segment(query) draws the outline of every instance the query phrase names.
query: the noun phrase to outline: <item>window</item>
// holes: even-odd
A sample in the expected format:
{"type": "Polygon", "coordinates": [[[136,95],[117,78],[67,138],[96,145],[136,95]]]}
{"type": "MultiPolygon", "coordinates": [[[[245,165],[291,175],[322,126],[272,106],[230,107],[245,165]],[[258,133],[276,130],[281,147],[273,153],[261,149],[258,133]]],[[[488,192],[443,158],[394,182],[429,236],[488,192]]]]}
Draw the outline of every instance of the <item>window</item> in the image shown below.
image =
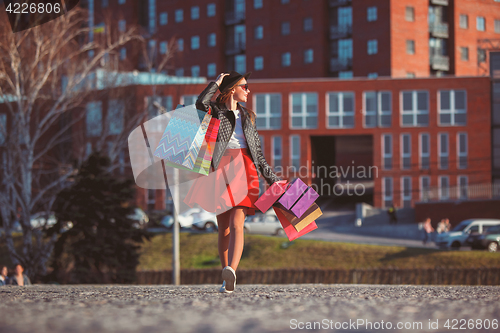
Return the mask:
{"type": "Polygon", "coordinates": [[[246,72],[246,56],[244,55],[238,55],[236,56],[235,57],[235,71],[242,73],[246,72]]]}
{"type": "Polygon", "coordinates": [[[260,26],[255,27],[254,34],[254,38],[257,39],[263,39],[263,26],[259,25],[260,26]]]}
{"type": "Polygon", "coordinates": [[[382,180],[382,199],[384,206],[385,207],[389,207],[392,205],[393,201],[393,181],[392,177],[383,177],[382,180]]]}
{"type": "Polygon", "coordinates": [[[411,177],[401,177],[401,183],[402,203],[402,207],[406,208],[410,208],[411,206],[412,194],[411,177]]]}
{"type": "Polygon", "coordinates": [[[439,124],[441,125],[462,126],[466,125],[467,114],[466,103],[466,90],[447,90],[445,91],[439,91],[439,124]]]}
{"type": "Polygon", "coordinates": [[[411,169],[411,135],[409,134],[402,134],[401,137],[401,169],[404,170],[411,169]]]}
{"type": "Polygon", "coordinates": [[[184,75],[184,69],[182,68],[177,68],[175,71],[175,75],[179,77],[185,76],[184,75]]]}
{"type": "Polygon", "coordinates": [[[166,25],[168,22],[168,14],[167,12],[163,12],[161,13],[160,14],[160,25],[166,25]]]}
{"type": "Polygon", "coordinates": [[[327,102],[328,106],[327,111],[327,128],[354,128],[354,93],[350,92],[333,92],[327,94],[327,102]]]}
{"type": "Polygon", "coordinates": [[[467,47],[460,47],[460,57],[462,61],[468,61],[469,59],[469,48],[467,47]]]}
{"type": "Polygon", "coordinates": [[[391,170],[392,168],[392,158],[393,154],[392,145],[392,135],[390,134],[386,134],[382,135],[382,151],[383,169],[387,170],[391,170]]]}
{"type": "Polygon", "coordinates": [[[449,138],[447,133],[440,133],[438,136],[438,151],[439,169],[448,169],[449,163],[449,138]]]}
{"type": "Polygon", "coordinates": [[[349,79],[353,77],[353,72],[351,71],[340,71],[339,74],[339,78],[349,79]]]}
{"type": "Polygon", "coordinates": [[[485,18],[483,17],[477,17],[476,22],[476,27],[478,31],[485,31],[485,18]]]}
{"type": "Polygon", "coordinates": [[[468,15],[464,14],[460,14],[459,19],[459,27],[463,29],[468,29],[468,15]]]}
{"type": "Polygon", "coordinates": [[[282,22],[281,25],[281,34],[284,35],[289,35],[290,33],[290,23],[288,22],[282,22]]]}
{"type": "Polygon", "coordinates": [[[478,47],[477,54],[478,63],[482,63],[486,62],[486,50],[484,49],[479,49],[478,47]]]}
{"type": "Polygon", "coordinates": [[[195,36],[191,37],[191,48],[192,50],[199,49],[200,43],[200,41],[199,36],[195,36]]]}
{"type": "Polygon", "coordinates": [[[377,20],[377,7],[368,7],[366,10],[366,18],[368,22],[372,22],[377,20]]]}
{"type": "Polygon", "coordinates": [[[183,10],[181,9],[179,9],[175,11],[175,22],[182,22],[183,20],[183,10]]]}
{"type": "Polygon", "coordinates": [[[211,3],[207,5],[207,17],[214,17],[216,14],[216,5],[213,3],[211,3]]]}
{"type": "Polygon", "coordinates": [[[125,32],[126,30],[126,20],[119,20],[118,24],[118,28],[120,32],[125,32]]]}
{"type": "Polygon", "coordinates": [[[102,8],[104,8],[108,7],[109,3],[109,1],[107,0],[101,0],[101,4],[102,8]]]}
{"type": "Polygon", "coordinates": [[[420,200],[426,202],[424,201],[428,201],[430,197],[430,177],[426,176],[421,176],[420,179],[420,200]]]}
{"type": "Polygon", "coordinates": [[[368,73],[367,78],[376,78],[378,77],[378,73],[374,72],[372,73],[368,73]]]}
{"type": "Polygon", "coordinates": [[[365,123],[364,124],[365,128],[380,127],[390,127],[392,122],[391,120],[392,114],[391,96],[391,92],[384,92],[368,91],[364,93],[364,106],[363,110],[365,123]]]}
{"type": "Polygon", "coordinates": [[[196,65],[191,67],[191,76],[194,77],[199,77],[200,75],[200,66],[196,65]]]}
{"type": "Polygon", "coordinates": [[[120,50],[120,60],[125,60],[126,58],[126,53],[127,51],[125,47],[122,47],[120,50]]]}
{"type": "Polygon", "coordinates": [[[216,74],[216,65],[215,63],[211,63],[207,65],[207,76],[210,77],[214,77],[216,74]]]}
{"type": "Polygon", "coordinates": [[[211,47],[215,47],[216,45],[216,33],[210,33],[208,36],[208,46],[211,47]]]}
{"type": "Polygon", "coordinates": [[[126,0],[118,0],[118,4],[125,4],[126,2],[126,0]]]}
{"type": "Polygon", "coordinates": [[[406,53],[411,55],[415,54],[415,41],[413,40],[406,40],[406,53]]]}
{"type": "Polygon", "coordinates": [[[102,104],[101,100],[96,102],[91,102],[87,103],[86,108],[86,129],[87,137],[97,137],[101,135],[103,130],[102,123],[102,104]]]}
{"type": "Polygon", "coordinates": [[[318,97],[317,93],[292,93],[291,96],[291,124],[291,128],[301,129],[312,128],[317,128],[318,104],[318,97]]]}
{"type": "Polygon", "coordinates": [[[304,51],[304,63],[313,63],[314,58],[313,55],[313,49],[308,49],[304,51]]]}
{"type": "Polygon", "coordinates": [[[6,143],[7,131],[7,116],[5,113],[1,113],[0,116],[0,146],[5,144],[6,143]]]}
{"type": "Polygon", "coordinates": [[[457,195],[459,199],[467,199],[468,197],[468,177],[466,176],[458,176],[457,179],[458,188],[457,189],[457,195]]]}
{"type": "Polygon", "coordinates": [[[495,33],[500,33],[500,19],[495,19],[494,22],[494,29],[495,33]]]}
{"type": "Polygon", "coordinates": [[[281,0],[281,4],[288,4],[289,2],[289,0],[281,0]]]}
{"type": "Polygon", "coordinates": [[[282,167],[282,138],[279,136],[273,136],[272,139],[272,156],[273,166],[274,168],[278,167],[282,167]]]}
{"type": "Polygon", "coordinates": [[[254,70],[262,70],[264,66],[263,61],[264,63],[264,60],[262,56],[258,56],[254,58],[254,70]]]}
{"type": "Polygon", "coordinates": [[[449,198],[449,177],[447,176],[440,176],[439,179],[439,199],[442,200],[448,200],[449,198]]]}
{"type": "Polygon", "coordinates": [[[369,40],[367,43],[367,51],[369,55],[373,54],[377,54],[378,52],[378,41],[376,40],[369,40]]]}
{"type": "Polygon", "coordinates": [[[290,52],[287,52],[282,54],[282,65],[283,67],[287,67],[291,65],[291,56],[290,52]]]}
{"type": "Polygon", "coordinates": [[[263,0],[254,0],[254,9],[258,9],[263,7],[263,0]]]}
{"type": "Polygon", "coordinates": [[[421,133],[419,136],[419,153],[420,160],[419,162],[421,171],[422,170],[428,170],[430,167],[430,135],[427,133],[421,133]]]}
{"type": "Polygon", "coordinates": [[[407,72],[406,77],[409,78],[415,78],[416,76],[414,72],[407,72]]]}
{"type": "Polygon", "coordinates": [[[259,130],[277,129],[281,129],[281,117],[282,113],[281,98],[281,94],[275,93],[270,94],[255,94],[254,98],[254,102],[256,115],[256,125],[259,130]]]}
{"type": "Polygon", "coordinates": [[[401,126],[428,126],[429,124],[428,91],[403,91],[402,94],[402,121],[401,126]]]}
{"type": "Polygon", "coordinates": [[[195,104],[196,101],[198,96],[196,95],[183,95],[182,98],[182,103],[180,104],[187,105],[195,104]]]}
{"type": "Polygon", "coordinates": [[[313,19],[310,17],[308,17],[304,19],[303,23],[303,27],[304,31],[312,31],[313,29],[313,19]]]}
{"type": "Polygon", "coordinates": [[[200,11],[198,6],[194,6],[192,7],[191,8],[191,18],[192,20],[196,20],[199,19],[200,15],[200,11]]]}
{"type": "Polygon", "coordinates": [[[156,0],[149,0],[149,10],[148,14],[149,20],[149,30],[150,34],[153,34],[155,32],[156,28],[156,0]]]}
{"type": "Polygon", "coordinates": [[[457,133],[457,154],[458,158],[457,163],[457,168],[459,169],[463,169],[467,168],[468,146],[468,142],[467,133],[457,133]]]}
{"type": "Polygon", "coordinates": [[[183,51],[184,49],[184,40],[181,38],[180,37],[177,41],[178,49],[179,51],[183,51]]]}
{"type": "Polygon", "coordinates": [[[405,10],[405,20],[411,22],[415,21],[415,16],[414,7],[408,6],[407,6],[405,10]]]}
{"type": "Polygon", "coordinates": [[[161,42],[160,43],[160,54],[166,54],[168,49],[168,43],[165,41],[161,42]]]}
{"type": "Polygon", "coordinates": [[[290,135],[290,156],[291,158],[290,165],[294,167],[295,171],[296,171],[300,168],[301,164],[300,157],[300,136],[296,135],[292,135],[291,137],[290,135]]]}
{"type": "Polygon", "coordinates": [[[124,126],[124,112],[125,106],[123,100],[113,99],[108,101],[108,105],[107,120],[108,130],[109,134],[114,135],[122,133],[124,126]]]}

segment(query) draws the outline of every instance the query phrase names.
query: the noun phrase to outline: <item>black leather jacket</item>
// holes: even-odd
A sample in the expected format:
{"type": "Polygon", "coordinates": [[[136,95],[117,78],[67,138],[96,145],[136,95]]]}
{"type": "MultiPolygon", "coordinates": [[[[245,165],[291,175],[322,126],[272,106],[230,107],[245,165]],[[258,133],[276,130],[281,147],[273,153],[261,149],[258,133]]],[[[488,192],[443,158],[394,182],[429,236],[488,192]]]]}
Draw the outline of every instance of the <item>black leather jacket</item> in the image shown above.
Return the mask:
{"type": "MultiPolygon", "coordinates": [[[[226,149],[235,127],[236,120],[233,112],[228,112],[226,106],[211,101],[219,86],[215,82],[211,82],[199,96],[196,102],[197,109],[207,112],[211,108],[212,112],[212,116],[220,120],[220,125],[217,139],[217,143],[214,150],[212,162],[214,169],[218,168],[221,159],[226,149]]],[[[260,139],[255,125],[249,118],[248,112],[243,106],[239,105],[242,111],[242,128],[254,163],[256,167],[261,173],[270,186],[280,180],[272,170],[263,156],[261,146],[260,139]]]]}

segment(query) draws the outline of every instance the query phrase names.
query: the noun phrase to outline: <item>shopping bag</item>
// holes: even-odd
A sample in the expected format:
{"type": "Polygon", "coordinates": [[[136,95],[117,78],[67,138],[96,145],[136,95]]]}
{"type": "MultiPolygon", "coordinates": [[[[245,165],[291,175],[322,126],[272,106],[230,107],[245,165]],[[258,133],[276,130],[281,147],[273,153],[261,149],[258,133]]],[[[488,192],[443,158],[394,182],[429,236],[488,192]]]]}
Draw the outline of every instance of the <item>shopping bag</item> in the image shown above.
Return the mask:
{"type": "Polygon", "coordinates": [[[291,210],[293,214],[297,217],[302,217],[311,206],[316,200],[319,196],[319,195],[315,190],[310,187],[308,189],[298,200],[292,207],[291,210]]]}
{"type": "Polygon", "coordinates": [[[292,241],[308,233],[313,230],[317,229],[317,225],[316,225],[315,221],[314,221],[310,223],[303,229],[300,232],[296,230],[294,226],[287,219],[283,213],[283,210],[277,207],[273,207],[274,210],[289,240],[292,241]]]}
{"type": "Polygon", "coordinates": [[[286,185],[286,181],[279,181],[272,184],[261,197],[260,196],[254,205],[263,213],[267,212],[271,207],[281,196],[285,191],[286,185]]]}
{"type": "Polygon", "coordinates": [[[286,209],[290,209],[293,205],[299,198],[307,189],[308,188],[306,184],[301,180],[297,178],[289,185],[285,192],[281,197],[278,202],[286,209]]]}
{"type": "Polygon", "coordinates": [[[306,227],[322,215],[322,212],[319,206],[315,203],[313,203],[300,218],[296,217],[294,214],[287,210],[283,209],[279,207],[281,211],[285,217],[294,227],[298,232],[302,231],[306,227]]]}
{"type": "Polygon", "coordinates": [[[294,214],[295,216],[300,218],[307,210],[316,200],[320,196],[315,190],[308,186],[301,180],[298,178],[293,181],[279,200],[278,204],[279,203],[278,207],[288,210],[294,214]]]}

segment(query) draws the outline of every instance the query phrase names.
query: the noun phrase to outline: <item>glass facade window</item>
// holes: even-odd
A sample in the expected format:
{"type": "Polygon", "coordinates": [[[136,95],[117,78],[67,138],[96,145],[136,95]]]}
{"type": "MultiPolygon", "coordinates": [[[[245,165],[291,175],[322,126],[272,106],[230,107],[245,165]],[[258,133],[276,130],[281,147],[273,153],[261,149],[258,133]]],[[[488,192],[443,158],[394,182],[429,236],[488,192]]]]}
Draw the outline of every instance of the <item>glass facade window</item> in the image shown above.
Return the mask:
{"type": "Polygon", "coordinates": [[[126,30],[126,20],[119,20],[118,24],[118,28],[120,32],[125,32],[126,30]]]}
{"type": "Polygon", "coordinates": [[[495,19],[494,22],[494,29],[495,33],[500,33],[500,19],[495,19]]]}
{"type": "Polygon", "coordinates": [[[312,31],[313,29],[313,19],[310,17],[308,17],[304,19],[303,23],[303,27],[304,31],[312,31]]]}
{"type": "Polygon", "coordinates": [[[458,133],[457,136],[457,157],[458,155],[457,164],[457,168],[459,169],[463,169],[467,168],[468,150],[468,137],[467,133],[463,132],[464,133],[458,133]]]}
{"type": "Polygon", "coordinates": [[[281,136],[273,136],[272,139],[272,156],[273,166],[274,168],[278,167],[282,167],[282,140],[281,136]]]}
{"type": "Polygon", "coordinates": [[[166,12],[162,12],[159,17],[160,21],[160,25],[166,25],[168,22],[168,13],[166,12]]]}
{"type": "Polygon", "coordinates": [[[113,99],[108,101],[108,107],[107,116],[108,134],[114,135],[122,133],[124,128],[124,122],[125,106],[123,100],[113,99]]]}
{"type": "Polygon", "coordinates": [[[392,140],[392,134],[385,134],[383,135],[382,136],[382,153],[383,169],[387,170],[391,170],[392,168],[392,159],[393,155],[392,140]]]}
{"type": "Polygon", "coordinates": [[[258,9],[263,8],[263,0],[254,0],[254,9],[258,9]]]}
{"type": "Polygon", "coordinates": [[[181,9],[177,9],[175,12],[175,22],[180,23],[178,22],[183,22],[183,10],[181,9]]]}
{"type": "Polygon", "coordinates": [[[332,92],[327,94],[328,105],[327,120],[327,128],[353,128],[355,124],[354,123],[354,112],[355,108],[354,103],[355,98],[354,93],[350,92],[332,92]]]}
{"type": "Polygon", "coordinates": [[[184,40],[181,38],[180,37],[177,41],[178,49],[179,51],[183,51],[184,49],[184,40]]]}
{"type": "Polygon", "coordinates": [[[255,27],[254,34],[254,38],[257,39],[263,39],[263,26],[259,25],[260,26],[255,27]]]}
{"type": "Polygon", "coordinates": [[[439,169],[448,169],[449,165],[449,137],[447,133],[442,133],[438,134],[438,151],[439,169]]]}
{"type": "Polygon", "coordinates": [[[480,17],[478,16],[476,20],[476,27],[478,31],[485,31],[485,19],[484,17],[480,17]]]}
{"type": "Polygon", "coordinates": [[[5,145],[7,136],[7,117],[5,113],[0,113],[0,146],[5,145]]]}
{"type": "Polygon", "coordinates": [[[175,71],[175,76],[180,77],[184,76],[184,69],[182,68],[177,68],[175,71]]]}
{"type": "Polygon", "coordinates": [[[387,92],[365,91],[364,94],[364,124],[365,128],[382,127],[390,127],[392,122],[392,104],[391,100],[392,92],[387,92]]]}
{"type": "Polygon", "coordinates": [[[428,170],[430,167],[430,135],[427,133],[422,133],[418,136],[420,136],[419,141],[419,147],[420,169],[423,170],[428,170]]]}
{"type": "Polygon", "coordinates": [[[429,126],[429,116],[428,91],[402,91],[402,101],[401,105],[402,109],[401,116],[401,126],[405,127],[416,126],[429,126]]]}
{"type": "Polygon", "coordinates": [[[192,7],[191,8],[191,19],[194,20],[195,20],[199,19],[200,15],[200,10],[198,6],[194,6],[192,7]]]}
{"type": "Polygon", "coordinates": [[[282,60],[281,62],[283,67],[287,67],[291,65],[291,56],[290,52],[287,52],[282,54],[282,60]]]}
{"type": "Polygon", "coordinates": [[[439,120],[439,124],[443,126],[465,126],[467,121],[467,95],[465,90],[444,90],[439,92],[439,107],[438,112],[439,120]]]}
{"type": "Polygon", "coordinates": [[[313,63],[314,60],[314,56],[313,49],[308,49],[304,51],[304,63],[313,63]]]}
{"type": "Polygon", "coordinates": [[[460,57],[462,61],[468,61],[469,59],[469,48],[467,47],[460,47],[460,57]]]}
{"type": "Polygon", "coordinates": [[[207,17],[214,17],[216,14],[216,4],[212,3],[211,3],[207,5],[207,17]]]}
{"type": "Polygon", "coordinates": [[[125,47],[122,47],[120,50],[120,60],[125,60],[127,56],[127,51],[125,47]]]}
{"type": "Polygon", "coordinates": [[[200,40],[199,36],[195,36],[191,37],[191,48],[192,50],[199,49],[200,45],[200,40]]]}
{"type": "Polygon", "coordinates": [[[402,170],[406,170],[411,169],[411,135],[409,134],[402,134],[401,137],[401,168],[402,170]]]}
{"type": "Polygon", "coordinates": [[[368,22],[372,22],[377,20],[377,7],[373,6],[367,8],[367,20],[368,22]]]}
{"type": "Polygon", "coordinates": [[[239,72],[240,73],[245,73],[246,71],[246,56],[244,55],[238,55],[236,56],[235,57],[235,71],[239,72]]]}
{"type": "Polygon", "coordinates": [[[403,208],[411,208],[412,194],[411,177],[401,177],[401,181],[402,205],[403,208]]]}
{"type": "Polygon", "coordinates": [[[151,34],[155,33],[156,29],[156,0],[149,0],[149,9],[148,13],[149,19],[149,30],[150,34],[151,34]]]}
{"type": "Polygon", "coordinates": [[[284,35],[289,35],[290,33],[290,22],[282,22],[281,25],[281,34],[284,35]]]}
{"type": "Polygon", "coordinates": [[[99,137],[102,133],[103,129],[102,120],[102,103],[100,100],[95,102],[90,102],[86,104],[86,131],[87,137],[99,137]]]}
{"type": "Polygon", "coordinates": [[[405,9],[405,20],[411,22],[415,21],[415,14],[414,7],[408,6],[405,9]]]}
{"type": "Polygon", "coordinates": [[[210,77],[215,77],[216,73],[216,65],[215,63],[211,63],[207,65],[207,76],[210,77]]]}
{"type": "Polygon", "coordinates": [[[191,67],[191,76],[194,77],[199,77],[200,75],[200,66],[196,65],[191,67]]]}
{"type": "Polygon", "coordinates": [[[215,47],[216,45],[216,33],[210,33],[208,36],[207,40],[209,48],[210,47],[215,47]]]}
{"type": "Polygon", "coordinates": [[[447,200],[450,198],[449,194],[449,177],[447,176],[440,176],[439,179],[439,199],[442,200],[447,200]]]}
{"type": "Polygon", "coordinates": [[[281,129],[281,121],[282,111],[281,98],[281,94],[275,93],[268,94],[254,94],[254,103],[256,115],[256,125],[259,130],[272,130],[281,129]]]}
{"type": "Polygon", "coordinates": [[[468,177],[466,176],[458,176],[457,179],[457,185],[458,183],[457,192],[457,197],[462,200],[469,198],[468,197],[468,177]]]}
{"type": "Polygon", "coordinates": [[[413,40],[406,40],[406,53],[410,55],[414,55],[415,53],[415,41],[413,40]]]}
{"type": "Polygon", "coordinates": [[[463,29],[468,29],[469,24],[468,23],[468,15],[466,14],[460,14],[459,19],[459,27],[463,29]]]}
{"type": "Polygon", "coordinates": [[[367,53],[370,55],[379,53],[378,52],[378,41],[376,40],[369,40],[367,43],[367,53]]]}
{"type": "Polygon", "coordinates": [[[290,165],[294,167],[295,171],[299,170],[301,165],[300,156],[300,136],[298,135],[294,135],[290,136],[290,159],[291,157],[290,165]]]}
{"type": "Polygon", "coordinates": [[[393,178],[391,177],[383,177],[382,180],[382,200],[385,208],[386,207],[390,207],[393,203],[393,178]]]}
{"type": "Polygon", "coordinates": [[[258,56],[254,58],[254,70],[258,71],[263,69],[264,67],[264,58],[262,56],[258,56]]]}
{"type": "Polygon", "coordinates": [[[291,114],[290,118],[291,122],[290,128],[299,129],[313,129],[317,128],[318,106],[318,97],[317,93],[291,93],[291,114]]]}
{"type": "Polygon", "coordinates": [[[195,104],[198,97],[197,95],[183,95],[181,99],[182,101],[182,103],[180,104],[187,105],[195,104]]]}
{"type": "Polygon", "coordinates": [[[424,202],[429,201],[430,197],[430,177],[426,176],[421,176],[420,179],[420,200],[424,202]]]}
{"type": "Polygon", "coordinates": [[[160,43],[160,54],[166,54],[168,50],[168,42],[164,41],[163,41],[161,42],[160,43]]]}

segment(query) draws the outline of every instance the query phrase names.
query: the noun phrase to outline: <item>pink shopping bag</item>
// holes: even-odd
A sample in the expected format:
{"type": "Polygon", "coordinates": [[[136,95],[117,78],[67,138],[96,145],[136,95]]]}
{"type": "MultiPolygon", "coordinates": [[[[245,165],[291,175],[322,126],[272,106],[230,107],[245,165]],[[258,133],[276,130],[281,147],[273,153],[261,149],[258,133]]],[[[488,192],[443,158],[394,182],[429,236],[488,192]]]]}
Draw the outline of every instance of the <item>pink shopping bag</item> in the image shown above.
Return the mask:
{"type": "Polygon", "coordinates": [[[260,198],[255,202],[255,206],[263,213],[267,212],[272,205],[285,193],[286,185],[286,181],[279,181],[272,184],[260,198]]]}
{"type": "Polygon", "coordinates": [[[288,221],[280,208],[274,207],[273,208],[290,242],[308,233],[313,230],[317,229],[318,228],[315,222],[316,221],[313,221],[303,229],[299,232],[298,232],[292,224],[288,221]]]}

